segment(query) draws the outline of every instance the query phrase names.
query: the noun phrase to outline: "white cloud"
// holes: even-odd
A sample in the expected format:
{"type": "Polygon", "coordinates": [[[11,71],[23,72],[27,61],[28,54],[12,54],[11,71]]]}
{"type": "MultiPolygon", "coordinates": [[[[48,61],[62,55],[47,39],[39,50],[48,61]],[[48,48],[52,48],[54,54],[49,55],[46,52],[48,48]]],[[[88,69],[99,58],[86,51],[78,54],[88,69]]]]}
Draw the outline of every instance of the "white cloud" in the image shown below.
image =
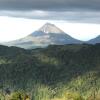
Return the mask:
{"type": "Polygon", "coordinates": [[[64,22],[61,24],[62,23],[57,23],[57,25],[67,33],[71,35],[73,37],[80,40],[85,40],[83,41],[89,40],[99,35],[100,35],[100,24],[93,24],[79,23],[72,23],[64,22]]]}
{"type": "Polygon", "coordinates": [[[37,22],[33,20],[28,19],[18,18],[5,17],[1,16],[3,17],[0,17],[0,41],[8,41],[18,39],[23,37],[29,34],[35,30],[35,28],[36,30],[39,25],[38,22],[37,22]]]}

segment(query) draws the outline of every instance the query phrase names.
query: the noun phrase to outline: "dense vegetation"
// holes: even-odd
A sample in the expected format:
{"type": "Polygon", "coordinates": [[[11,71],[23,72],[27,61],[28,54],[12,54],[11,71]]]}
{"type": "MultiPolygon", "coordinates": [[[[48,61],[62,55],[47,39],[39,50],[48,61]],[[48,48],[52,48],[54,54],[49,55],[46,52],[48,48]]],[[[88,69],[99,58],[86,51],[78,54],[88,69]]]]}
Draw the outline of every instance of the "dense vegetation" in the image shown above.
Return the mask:
{"type": "Polygon", "coordinates": [[[0,46],[0,96],[0,100],[100,100],[100,48],[100,44],[93,45],[83,44],[79,44],[70,45],[72,44],[68,45],[55,45],[47,46],[49,47],[43,49],[39,49],[27,50],[15,47],[12,47],[0,46]]]}

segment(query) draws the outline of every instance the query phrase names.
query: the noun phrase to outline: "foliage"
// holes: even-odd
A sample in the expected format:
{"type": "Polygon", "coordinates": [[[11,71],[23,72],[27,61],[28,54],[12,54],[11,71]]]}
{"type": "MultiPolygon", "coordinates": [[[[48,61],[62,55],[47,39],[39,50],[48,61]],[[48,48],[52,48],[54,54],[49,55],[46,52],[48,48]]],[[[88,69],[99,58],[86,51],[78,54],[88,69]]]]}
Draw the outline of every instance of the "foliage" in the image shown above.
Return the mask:
{"type": "Polygon", "coordinates": [[[0,95],[0,100],[5,100],[4,96],[1,92],[0,95]]]}
{"type": "Polygon", "coordinates": [[[82,100],[82,97],[86,99],[88,98],[92,98],[94,97],[94,93],[96,93],[95,97],[99,97],[96,95],[99,93],[100,89],[100,44],[93,45],[85,44],[73,44],[68,45],[52,45],[45,48],[29,50],[21,49],[22,48],[12,47],[0,46],[0,90],[2,90],[4,95],[5,93],[5,89],[8,88],[12,91],[15,91],[11,93],[10,97],[17,98],[20,94],[23,99],[23,97],[25,93],[21,93],[18,91],[16,93],[16,90],[22,90],[31,94],[30,98],[31,97],[36,100],[50,100],[48,99],[55,100],[64,100],[64,98],[74,98],[74,100],[82,100]],[[93,93],[91,92],[94,91],[93,93]]]}
{"type": "Polygon", "coordinates": [[[12,93],[11,98],[11,100],[24,100],[25,96],[25,93],[21,91],[17,91],[17,92],[12,93]]]}

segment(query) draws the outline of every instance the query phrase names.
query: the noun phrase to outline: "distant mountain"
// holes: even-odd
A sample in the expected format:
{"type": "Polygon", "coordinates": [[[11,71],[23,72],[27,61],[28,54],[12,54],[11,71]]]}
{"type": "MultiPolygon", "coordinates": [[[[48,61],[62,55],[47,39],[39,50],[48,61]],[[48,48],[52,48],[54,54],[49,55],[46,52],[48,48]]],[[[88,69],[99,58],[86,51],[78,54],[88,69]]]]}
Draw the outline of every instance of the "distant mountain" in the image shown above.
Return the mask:
{"type": "Polygon", "coordinates": [[[88,41],[86,42],[92,44],[100,43],[100,35],[95,38],[88,41]]]}
{"type": "Polygon", "coordinates": [[[80,41],[75,39],[70,36],[54,25],[54,24],[47,23],[44,25],[38,30],[29,35],[24,38],[14,41],[6,43],[4,44],[10,46],[15,46],[25,48],[29,48],[44,47],[50,45],[56,44],[56,45],[71,44],[78,44],[82,42],[80,41]]]}

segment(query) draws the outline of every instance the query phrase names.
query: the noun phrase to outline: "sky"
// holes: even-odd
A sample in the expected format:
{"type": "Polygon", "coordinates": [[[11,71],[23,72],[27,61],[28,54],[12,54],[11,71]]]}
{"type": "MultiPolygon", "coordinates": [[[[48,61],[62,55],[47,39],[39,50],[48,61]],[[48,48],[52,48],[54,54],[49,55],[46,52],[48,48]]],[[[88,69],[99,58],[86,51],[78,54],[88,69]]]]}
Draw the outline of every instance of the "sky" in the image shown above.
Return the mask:
{"type": "Polygon", "coordinates": [[[47,22],[54,24],[68,34],[77,39],[85,41],[91,39],[100,35],[100,0],[0,0],[0,42],[3,42],[10,41],[22,38],[30,34],[41,27],[47,22]]]}

